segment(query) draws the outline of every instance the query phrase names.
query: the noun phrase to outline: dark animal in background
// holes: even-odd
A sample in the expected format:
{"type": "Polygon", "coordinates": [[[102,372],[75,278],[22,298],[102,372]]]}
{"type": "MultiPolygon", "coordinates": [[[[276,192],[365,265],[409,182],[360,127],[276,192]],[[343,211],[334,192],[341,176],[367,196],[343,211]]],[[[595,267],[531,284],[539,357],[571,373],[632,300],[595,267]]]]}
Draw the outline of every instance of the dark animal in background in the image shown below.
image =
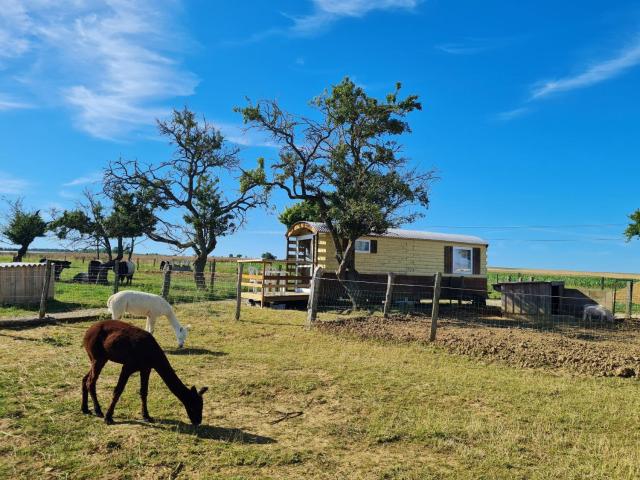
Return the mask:
{"type": "Polygon", "coordinates": [[[74,276],[73,279],[74,282],[86,283],[97,284],[95,283],[107,284],[107,275],[108,269],[102,269],[102,263],[98,260],[91,260],[88,264],[88,273],[79,273],[74,276]]]}
{"type": "Polygon", "coordinates": [[[172,271],[177,272],[183,271],[184,272],[189,272],[193,271],[192,266],[188,264],[180,263],[172,263],[164,260],[160,262],[160,271],[164,271],[166,265],[170,264],[171,266],[172,271]]]}
{"type": "MultiPolygon", "coordinates": [[[[56,281],[60,281],[61,273],[65,268],[71,268],[71,262],[64,260],[50,260],[53,266],[54,270],[54,276],[56,281]]],[[[39,263],[44,263],[48,260],[45,258],[41,258],[39,263]]]]}
{"type": "Polygon", "coordinates": [[[131,285],[134,273],[135,273],[136,267],[135,263],[127,260],[118,262],[118,270],[116,273],[115,261],[103,263],[103,268],[109,268],[113,269],[114,273],[118,275],[121,285],[131,285]]]}
{"type": "MultiPolygon", "coordinates": [[[[74,276],[73,281],[75,282],[97,284],[108,285],[108,271],[113,270],[115,275],[115,261],[113,260],[102,263],[97,260],[91,260],[88,265],[88,273],[79,273],[74,276]]],[[[136,268],[135,263],[131,261],[120,261],[118,264],[118,275],[123,285],[131,285],[136,268]]]]}
{"type": "Polygon", "coordinates": [[[122,364],[122,369],[114,392],[112,401],[104,417],[106,424],[112,424],[114,410],[131,374],[140,371],[140,392],[142,407],[142,416],[145,421],[153,421],[147,410],[148,383],[151,370],[155,370],[170,390],[183,404],[192,423],[197,426],[202,422],[203,401],[202,396],[208,390],[205,386],[198,391],[195,386],[188,388],[178,377],[161,348],[151,334],[128,323],[112,320],[95,323],[86,331],[83,342],[91,363],[91,368],[82,380],[82,412],[88,414],[88,394],[90,394],[93,402],[95,414],[100,417],[104,416],[96,395],[96,383],[103,367],[109,361],[122,364]]]}

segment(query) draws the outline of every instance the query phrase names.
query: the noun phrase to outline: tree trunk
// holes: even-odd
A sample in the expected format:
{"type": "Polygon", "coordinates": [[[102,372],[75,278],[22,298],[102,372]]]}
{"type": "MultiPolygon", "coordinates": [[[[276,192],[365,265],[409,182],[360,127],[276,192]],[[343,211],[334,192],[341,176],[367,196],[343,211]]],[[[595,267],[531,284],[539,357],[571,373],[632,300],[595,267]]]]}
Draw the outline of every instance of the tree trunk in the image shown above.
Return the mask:
{"type": "Polygon", "coordinates": [[[355,240],[350,240],[344,250],[342,258],[338,259],[339,265],[336,275],[339,282],[345,290],[351,302],[353,311],[358,308],[360,295],[360,286],[357,281],[359,276],[355,266],[355,240]]]}
{"type": "Polygon", "coordinates": [[[128,260],[131,261],[134,249],[135,242],[135,238],[131,238],[130,248],[128,254],[128,260]]]}
{"type": "Polygon", "coordinates": [[[117,247],[115,261],[121,261],[124,255],[123,242],[123,238],[121,237],[117,237],[117,247]]]}
{"type": "Polygon", "coordinates": [[[17,252],[16,256],[13,259],[14,262],[22,262],[23,256],[27,253],[28,247],[28,245],[21,245],[17,252]]]}
{"type": "Polygon", "coordinates": [[[194,264],[194,279],[197,289],[205,289],[206,285],[205,270],[207,262],[207,254],[201,254],[196,257],[194,264]]]}

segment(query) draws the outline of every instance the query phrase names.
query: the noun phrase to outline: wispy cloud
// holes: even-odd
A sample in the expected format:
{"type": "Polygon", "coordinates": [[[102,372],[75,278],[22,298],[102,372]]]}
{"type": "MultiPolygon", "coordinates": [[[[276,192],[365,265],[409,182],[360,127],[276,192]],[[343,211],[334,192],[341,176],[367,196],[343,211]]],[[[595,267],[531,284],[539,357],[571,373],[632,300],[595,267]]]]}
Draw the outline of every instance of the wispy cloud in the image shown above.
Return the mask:
{"type": "Polygon", "coordinates": [[[102,172],[93,172],[93,173],[83,176],[74,179],[68,182],[63,184],[64,187],[78,186],[85,185],[98,182],[102,180],[102,172]]]}
{"type": "Polygon", "coordinates": [[[6,97],[0,95],[0,111],[32,108],[32,105],[6,97]]]}
{"type": "Polygon", "coordinates": [[[410,11],[416,8],[423,0],[312,0],[312,12],[306,15],[291,15],[286,13],[282,14],[292,22],[290,26],[283,28],[271,28],[254,34],[243,40],[225,42],[230,45],[253,43],[261,41],[271,37],[278,36],[310,37],[324,32],[339,20],[346,18],[361,18],[374,11],[386,11],[399,10],[410,11]]]}
{"type": "Polygon", "coordinates": [[[15,195],[19,195],[25,192],[31,184],[28,180],[18,178],[7,172],[0,171],[0,194],[15,195]]]}
{"type": "Polygon", "coordinates": [[[198,83],[197,76],[183,68],[178,60],[181,45],[186,42],[175,19],[177,0],[79,0],[71,2],[44,2],[39,0],[9,1],[10,9],[0,14],[0,50],[4,50],[5,63],[19,56],[22,64],[30,63],[23,80],[35,89],[54,91],[73,112],[75,125],[93,136],[103,138],[119,138],[143,127],[154,124],[155,119],[168,113],[166,102],[172,98],[192,95],[198,83]]]}
{"type": "Polygon", "coordinates": [[[497,119],[503,121],[508,121],[522,116],[530,112],[532,110],[528,107],[522,107],[498,113],[496,116],[497,119]]]}
{"type": "Polygon", "coordinates": [[[303,36],[313,35],[324,30],[337,21],[345,17],[358,18],[362,17],[373,11],[382,10],[410,10],[415,8],[418,4],[420,0],[313,0],[314,12],[306,16],[290,17],[294,23],[290,29],[291,33],[303,36]]]}
{"type": "Polygon", "coordinates": [[[539,82],[533,90],[530,98],[533,100],[540,99],[557,93],[564,92],[587,87],[597,84],[615,77],[621,74],[627,70],[640,64],[640,36],[638,36],[634,42],[607,60],[595,62],[583,69],[583,71],[575,75],[547,81],[539,82]]]}
{"type": "Polygon", "coordinates": [[[452,42],[440,44],[435,46],[435,49],[448,54],[455,55],[471,55],[481,53],[502,47],[512,39],[500,38],[466,38],[458,42],[452,42]]]}
{"type": "MultiPolygon", "coordinates": [[[[595,61],[591,61],[588,65],[584,66],[574,75],[567,76],[552,80],[538,81],[533,86],[525,104],[530,105],[551,96],[593,86],[621,75],[632,68],[640,64],[640,35],[637,35],[634,40],[624,48],[618,51],[607,59],[595,61]]],[[[528,105],[497,114],[497,118],[503,120],[510,120],[524,115],[532,110],[528,105]]]]}

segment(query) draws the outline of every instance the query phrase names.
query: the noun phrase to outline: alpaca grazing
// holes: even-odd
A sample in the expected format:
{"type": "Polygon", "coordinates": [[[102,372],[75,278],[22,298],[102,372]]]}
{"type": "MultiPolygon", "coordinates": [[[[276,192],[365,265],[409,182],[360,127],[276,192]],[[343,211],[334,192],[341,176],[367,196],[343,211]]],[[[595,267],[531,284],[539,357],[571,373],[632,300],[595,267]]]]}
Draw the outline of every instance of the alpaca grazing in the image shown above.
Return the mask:
{"type": "Polygon", "coordinates": [[[199,425],[202,420],[203,401],[202,396],[208,390],[205,386],[198,391],[195,386],[189,388],[183,384],[171,366],[166,356],[152,335],[144,330],[124,322],[113,320],[106,320],[93,325],[86,331],[83,342],[91,363],[91,368],[82,380],[82,412],[88,414],[88,394],[90,394],[93,402],[95,413],[99,418],[103,416],[96,394],[96,383],[103,367],[109,361],[122,364],[122,369],[114,392],[112,401],[104,417],[106,424],[113,424],[113,416],[114,410],[130,376],[135,372],[140,371],[140,393],[142,405],[142,416],[145,421],[153,422],[147,410],[147,398],[149,377],[152,369],[156,371],[173,394],[182,402],[193,425],[199,425]]]}
{"type": "Polygon", "coordinates": [[[166,316],[173,327],[178,344],[178,348],[182,348],[186,339],[188,332],[188,328],[182,327],[178,321],[170,305],[165,299],[160,296],[143,292],[125,290],[112,295],[107,302],[107,307],[112,316],[112,320],[120,320],[125,313],[143,316],[147,318],[146,329],[148,332],[153,334],[155,327],[156,321],[159,316],[166,316]]]}

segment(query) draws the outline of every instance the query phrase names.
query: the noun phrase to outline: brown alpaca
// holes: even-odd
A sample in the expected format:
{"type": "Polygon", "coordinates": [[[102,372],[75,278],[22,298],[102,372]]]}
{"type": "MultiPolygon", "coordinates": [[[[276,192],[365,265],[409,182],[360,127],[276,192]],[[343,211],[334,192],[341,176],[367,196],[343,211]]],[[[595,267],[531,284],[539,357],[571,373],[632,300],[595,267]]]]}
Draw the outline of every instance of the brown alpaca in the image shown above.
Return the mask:
{"type": "Polygon", "coordinates": [[[192,424],[199,425],[202,419],[203,402],[202,395],[207,391],[207,387],[196,390],[195,386],[188,388],[179,379],[161,348],[151,334],[128,323],[112,320],[95,323],[86,331],[83,343],[91,362],[91,368],[82,381],[82,412],[88,414],[88,393],[91,394],[96,416],[103,417],[96,393],[96,383],[103,367],[109,360],[123,365],[113,396],[112,401],[104,417],[107,424],[113,424],[113,415],[116,404],[130,376],[135,372],[140,371],[140,393],[142,404],[142,415],[145,421],[153,421],[147,410],[148,381],[152,368],[156,371],[171,391],[184,405],[192,424]]]}

